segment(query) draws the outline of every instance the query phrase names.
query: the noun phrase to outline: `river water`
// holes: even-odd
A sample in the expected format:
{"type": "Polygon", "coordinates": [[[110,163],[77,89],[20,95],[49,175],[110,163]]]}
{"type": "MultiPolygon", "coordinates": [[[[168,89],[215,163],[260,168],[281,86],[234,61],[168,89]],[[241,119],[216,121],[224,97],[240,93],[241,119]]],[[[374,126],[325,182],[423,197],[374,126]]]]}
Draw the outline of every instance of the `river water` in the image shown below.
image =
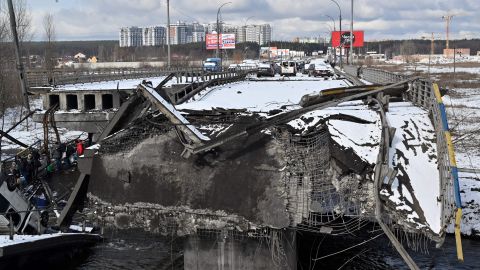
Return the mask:
{"type": "MultiPolygon", "coordinates": [[[[92,248],[81,256],[72,260],[69,266],[63,269],[80,269],[84,270],[97,269],[142,269],[146,270],[171,269],[183,269],[183,242],[181,238],[172,239],[139,231],[110,231],[105,234],[106,240],[92,248]]],[[[387,238],[382,236],[374,241],[331,257],[315,261],[310,259],[321,257],[344,249],[352,245],[349,239],[335,238],[324,238],[317,253],[318,241],[312,248],[311,244],[312,236],[307,242],[298,237],[299,255],[299,261],[298,269],[360,269],[364,270],[377,269],[408,269],[398,254],[389,244],[387,238]]],[[[480,269],[480,241],[463,239],[463,246],[465,259],[465,263],[459,263],[456,259],[456,252],[454,238],[450,236],[446,240],[444,246],[439,249],[431,248],[429,254],[417,253],[410,251],[410,253],[421,269],[480,269]]]]}

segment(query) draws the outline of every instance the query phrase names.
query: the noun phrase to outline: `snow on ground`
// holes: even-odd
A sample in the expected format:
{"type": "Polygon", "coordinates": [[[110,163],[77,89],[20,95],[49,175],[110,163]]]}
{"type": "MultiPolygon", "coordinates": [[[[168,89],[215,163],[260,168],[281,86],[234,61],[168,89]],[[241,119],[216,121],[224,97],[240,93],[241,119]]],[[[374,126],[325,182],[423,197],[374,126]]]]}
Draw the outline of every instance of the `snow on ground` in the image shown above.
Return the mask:
{"type": "MultiPolygon", "coordinates": [[[[451,58],[447,58],[442,55],[433,55],[430,60],[432,64],[453,64],[454,61],[459,62],[457,63],[464,62],[462,63],[468,62],[466,63],[471,62],[476,63],[480,62],[480,56],[457,56],[455,59],[451,58]]],[[[397,59],[395,60],[391,60],[385,61],[386,63],[391,64],[405,64],[405,61],[397,59]]],[[[428,56],[427,56],[422,59],[418,62],[424,64],[428,64],[429,62],[428,56]]]]}
{"type": "MultiPolygon", "coordinates": [[[[453,66],[436,66],[434,65],[430,67],[430,73],[453,73],[454,69],[453,70],[453,66]]],[[[475,74],[479,74],[480,72],[480,67],[456,67],[455,70],[457,72],[462,72],[475,74]]],[[[409,66],[405,66],[410,70],[415,70],[419,71],[428,72],[428,64],[426,65],[421,64],[423,65],[409,66]]]]}
{"type": "Polygon", "coordinates": [[[396,206],[397,210],[404,211],[409,221],[419,228],[427,226],[435,233],[439,233],[441,229],[441,221],[442,205],[437,199],[440,195],[439,172],[437,166],[435,136],[434,128],[429,118],[427,112],[419,108],[408,102],[390,103],[390,107],[387,113],[387,118],[390,126],[396,128],[396,130],[389,153],[389,165],[399,171],[391,187],[391,192],[382,189],[382,195],[386,195],[396,206]]]}
{"type": "MultiPolygon", "coordinates": [[[[480,178],[478,174],[474,173],[463,173],[459,173],[462,204],[463,211],[461,227],[462,234],[471,236],[473,235],[480,236],[480,178]]],[[[454,233],[454,225],[453,223],[448,227],[448,232],[454,233]]]]}
{"type": "Polygon", "coordinates": [[[252,74],[247,76],[248,81],[249,80],[256,81],[316,81],[331,80],[335,80],[335,78],[333,77],[328,77],[322,78],[324,77],[309,77],[308,75],[302,74],[297,74],[297,76],[282,76],[278,74],[277,74],[273,77],[264,76],[258,77],[254,74],[252,74]]]}
{"type": "MultiPolygon", "coordinates": [[[[27,124],[26,120],[8,134],[27,145],[31,145],[44,138],[43,124],[33,122],[30,117],[27,124]]],[[[4,116],[5,124],[3,130],[6,131],[21,119],[22,106],[18,106],[13,108],[8,108],[4,116]]],[[[88,135],[81,131],[71,131],[64,128],[58,128],[59,134],[62,141],[69,141],[77,138],[86,139],[88,135]]],[[[13,151],[21,148],[4,137],[1,141],[2,151],[6,152],[9,150],[13,151]]],[[[29,100],[32,109],[42,109],[42,100],[39,98],[29,100]]],[[[12,151],[7,153],[3,153],[1,159],[9,158],[12,153],[12,151]]],[[[55,138],[54,130],[49,128],[49,138],[55,138]]]]}
{"type": "MultiPolygon", "coordinates": [[[[461,168],[480,169],[480,164],[480,89],[451,89],[449,95],[442,97],[447,109],[449,124],[452,131],[453,139],[456,155],[457,166],[461,168]]],[[[461,230],[463,234],[480,236],[480,170],[475,173],[471,173],[459,172],[459,179],[463,211],[461,230]]],[[[447,229],[450,233],[454,232],[453,224],[447,229]]]]}
{"type": "Polygon", "coordinates": [[[267,112],[275,109],[279,109],[283,106],[294,106],[298,105],[302,97],[307,94],[315,94],[325,89],[348,86],[347,82],[343,80],[316,80],[314,81],[244,81],[210,88],[195,96],[186,103],[177,106],[177,109],[208,110],[214,108],[237,109],[246,109],[253,112],[267,112]]]}
{"type": "MultiPolygon", "coordinates": [[[[125,90],[136,89],[139,84],[144,80],[151,81],[153,86],[155,87],[167,77],[165,76],[158,77],[150,77],[139,79],[140,78],[132,79],[125,79],[106,81],[100,82],[84,83],[74,84],[60,85],[55,87],[53,91],[61,91],[84,90],[110,90],[114,89],[125,90]]],[[[165,86],[169,86],[175,83],[181,83],[175,77],[168,82],[167,82],[165,86]]],[[[182,83],[186,81],[187,77],[183,76],[181,79],[182,83]]],[[[190,77],[187,79],[190,81],[190,77]]]]}

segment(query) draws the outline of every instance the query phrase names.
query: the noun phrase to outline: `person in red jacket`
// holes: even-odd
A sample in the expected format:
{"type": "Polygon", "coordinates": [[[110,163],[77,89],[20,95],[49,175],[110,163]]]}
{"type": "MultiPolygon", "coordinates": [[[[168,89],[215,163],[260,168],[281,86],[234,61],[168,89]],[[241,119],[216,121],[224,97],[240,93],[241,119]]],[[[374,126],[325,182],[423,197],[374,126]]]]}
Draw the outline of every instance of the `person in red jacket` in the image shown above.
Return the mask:
{"type": "Polygon", "coordinates": [[[82,155],[83,155],[84,151],[84,146],[82,141],[81,140],[77,140],[76,148],[76,152],[78,157],[82,155]]]}

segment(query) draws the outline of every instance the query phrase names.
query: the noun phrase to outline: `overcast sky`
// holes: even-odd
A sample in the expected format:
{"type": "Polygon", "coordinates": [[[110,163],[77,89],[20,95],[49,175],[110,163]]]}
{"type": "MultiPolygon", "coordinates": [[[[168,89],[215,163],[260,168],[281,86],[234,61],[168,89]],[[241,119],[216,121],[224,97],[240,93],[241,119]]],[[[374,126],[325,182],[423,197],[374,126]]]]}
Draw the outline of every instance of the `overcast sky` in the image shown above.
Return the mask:
{"type": "MultiPolygon", "coordinates": [[[[445,22],[440,18],[447,13],[455,14],[451,27],[451,35],[455,38],[480,38],[480,0],[354,0],[354,28],[365,31],[366,40],[419,38],[427,33],[435,32],[438,37],[445,38],[445,22]]],[[[44,36],[42,28],[42,18],[47,13],[53,13],[58,40],[77,40],[118,39],[119,28],[123,26],[144,26],[166,24],[166,0],[26,0],[32,14],[35,40],[42,40],[44,36]]],[[[222,15],[225,23],[243,25],[250,16],[248,23],[271,23],[274,40],[290,40],[296,37],[325,35],[334,24],[326,15],[333,16],[338,31],[338,8],[331,0],[230,0],[232,3],[222,7],[222,15]]],[[[216,11],[220,5],[229,0],[171,0],[171,21],[197,21],[201,23],[207,23],[216,21],[216,11]]],[[[350,0],[337,0],[341,7],[343,19],[342,23],[343,27],[349,27],[350,17],[350,0]]]]}

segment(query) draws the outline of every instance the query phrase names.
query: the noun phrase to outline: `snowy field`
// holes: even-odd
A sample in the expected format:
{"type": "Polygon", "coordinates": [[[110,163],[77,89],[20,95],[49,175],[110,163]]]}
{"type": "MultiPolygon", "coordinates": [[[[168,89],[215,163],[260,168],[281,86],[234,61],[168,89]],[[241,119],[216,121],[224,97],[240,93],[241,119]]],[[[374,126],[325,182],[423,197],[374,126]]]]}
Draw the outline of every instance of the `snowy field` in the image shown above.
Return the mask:
{"type": "MultiPolygon", "coordinates": [[[[480,169],[480,130],[480,89],[464,89],[455,89],[451,90],[450,94],[444,97],[444,103],[446,104],[450,128],[452,129],[453,139],[456,153],[457,165],[460,168],[464,168],[475,169],[475,173],[459,172],[463,212],[463,216],[461,229],[463,234],[480,236],[480,169]]],[[[448,231],[453,232],[453,226],[451,226],[448,231]]]]}

